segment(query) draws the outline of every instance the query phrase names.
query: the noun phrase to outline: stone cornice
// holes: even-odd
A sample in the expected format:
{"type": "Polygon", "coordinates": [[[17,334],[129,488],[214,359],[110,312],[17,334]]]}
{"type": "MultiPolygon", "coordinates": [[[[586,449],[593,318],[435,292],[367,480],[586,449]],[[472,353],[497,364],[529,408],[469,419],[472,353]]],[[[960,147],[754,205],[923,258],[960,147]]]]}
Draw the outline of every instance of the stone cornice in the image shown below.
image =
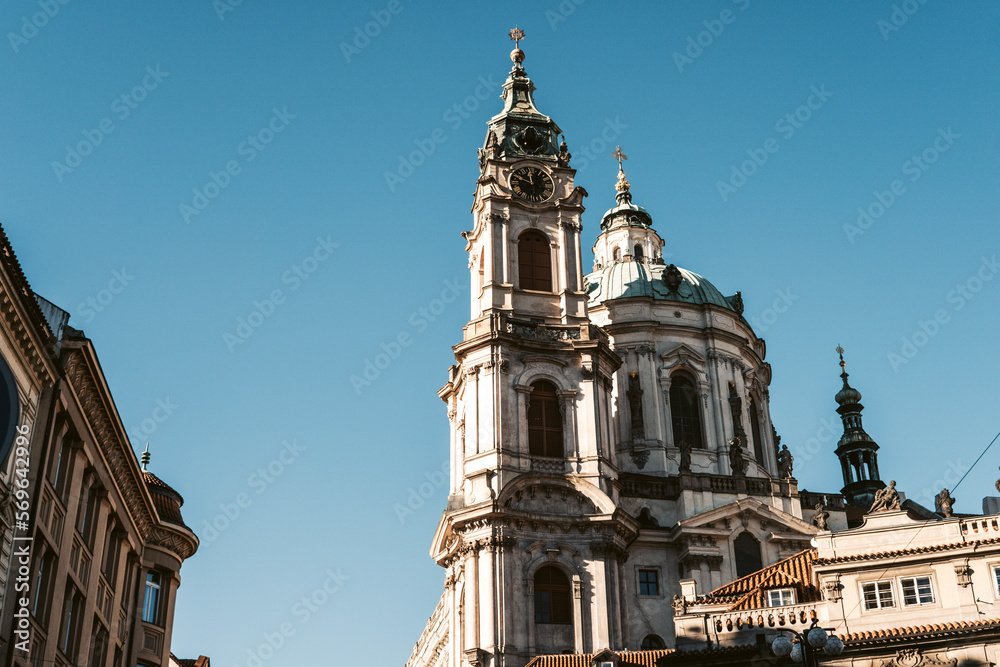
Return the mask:
{"type": "Polygon", "coordinates": [[[96,442],[108,466],[109,471],[143,540],[148,544],[165,549],[183,560],[194,554],[198,546],[198,539],[188,528],[163,523],[157,514],[128,441],[100,369],[91,342],[85,339],[81,341],[70,341],[64,348],[62,359],[63,369],[71,389],[88,421],[96,442]]]}
{"type": "Polygon", "coordinates": [[[2,264],[4,277],[9,281],[9,288],[0,290],[0,315],[11,332],[17,345],[28,362],[43,384],[51,384],[54,378],[54,370],[46,354],[54,341],[53,335],[44,317],[2,226],[0,226],[0,260],[2,264]]]}

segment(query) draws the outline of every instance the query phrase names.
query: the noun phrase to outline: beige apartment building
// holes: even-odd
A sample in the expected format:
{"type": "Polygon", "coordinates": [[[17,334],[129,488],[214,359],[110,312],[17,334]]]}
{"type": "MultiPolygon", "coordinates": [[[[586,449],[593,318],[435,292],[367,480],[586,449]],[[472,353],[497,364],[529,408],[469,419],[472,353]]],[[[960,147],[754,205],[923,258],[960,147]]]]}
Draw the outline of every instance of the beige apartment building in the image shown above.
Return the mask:
{"type": "Polygon", "coordinates": [[[89,665],[93,667],[168,666],[175,599],[182,565],[198,548],[198,537],[182,522],[180,494],[145,468],[137,462],[91,340],[68,324],[68,314],[32,292],[5,234],[0,232],[0,386],[0,436],[12,431],[14,437],[0,442],[0,495],[3,499],[0,562],[2,605],[0,645],[5,667],[89,665]]]}

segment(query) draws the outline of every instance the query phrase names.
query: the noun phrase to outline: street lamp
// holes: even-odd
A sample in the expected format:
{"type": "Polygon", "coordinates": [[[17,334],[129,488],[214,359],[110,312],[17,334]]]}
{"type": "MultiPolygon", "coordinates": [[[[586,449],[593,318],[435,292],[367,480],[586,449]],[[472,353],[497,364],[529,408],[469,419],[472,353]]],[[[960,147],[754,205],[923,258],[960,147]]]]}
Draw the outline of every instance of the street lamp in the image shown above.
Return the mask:
{"type": "Polygon", "coordinates": [[[778,628],[778,632],[791,632],[795,641],[781,634],[772,642],[772,652],[779,657],[789,656],[795,663],[803,663],[808,667],[818,667],[818,653],[821,649],[827,656],[837,656],[842,653],[844,646],[842,640],[835,635],[830,635],[822,628],[818,626],[818,619],[814,619],[810,628],[803,634],[787,628],[778,628]]]}

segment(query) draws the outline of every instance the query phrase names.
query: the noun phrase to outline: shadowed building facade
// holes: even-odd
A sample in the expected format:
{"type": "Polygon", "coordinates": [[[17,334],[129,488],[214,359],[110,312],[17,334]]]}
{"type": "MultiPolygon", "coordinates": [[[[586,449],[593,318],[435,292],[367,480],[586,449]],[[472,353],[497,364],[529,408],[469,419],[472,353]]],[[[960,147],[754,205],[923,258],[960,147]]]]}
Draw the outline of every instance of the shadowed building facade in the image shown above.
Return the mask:
{"type": "Polygon", "coordinates": [[[147,469],[148,453],[139,467],[92,342],[82,332],[68,326],[68,314],[32,292],[7,238],[0,232],[0,366],[11,375],[18,409],[13,418],[21,438],[4,460],[0,486],[5,498],[0,513],[3,529],[2,570],[7,576],[3,589],[0,642],[4,665],[121,667],[128,666],[167,667],[174,609],[182,563],[196,552],[198,539],[181,517],[182,496],[147,469]]]}

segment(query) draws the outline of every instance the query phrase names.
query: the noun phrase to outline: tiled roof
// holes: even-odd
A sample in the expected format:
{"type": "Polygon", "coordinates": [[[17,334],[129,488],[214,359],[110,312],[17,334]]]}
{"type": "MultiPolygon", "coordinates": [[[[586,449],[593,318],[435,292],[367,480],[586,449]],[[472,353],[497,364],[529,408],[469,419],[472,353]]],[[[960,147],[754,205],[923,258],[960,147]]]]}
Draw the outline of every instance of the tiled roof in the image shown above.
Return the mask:
{"type": "MultiPolygon", "coordinates": [[[[591,667],[592,662],[598,653],[584,654],[547,655],[537,656],[528,663],[526,667],[591,667]]],[[[619,658],[619,667],[656,667],[656,661],[664,656],[675,652],[672,648],[646,651],[630,651],[614,652],[619,658]]]]}
{"type": "Polygon", "coordinates": [[[1000,618],[972,621],[959,621],[936,624],[885,629],[840,635],[845,642],[856,643],[866,643],[878,640],[916,635],[925,636],[963,634],[970,631],[980,632],[989,628],[1000,628],[1000,618]]]}
{"type": "Polygon", "coordinates": [[[859,554],[823,559],[817,558],[813,560],[815,565],[826,565],[886,558],[895,558],[908,555],[924,554],[944,551],[972,546],[996,544],[1000,543],[1000,537],[977,540],[972,540],[947,544],[940,544],[890,551],[884,551],[872,553],[859,554]]]}
{"type": "MultiPolygon", "coordinates": [[[[745,653],[761,650],[759,645],[747,644],[689,651],[678,651],[674,649],[662,649],[647,651],[632,651],[612,652],[619,657],[619,667],[657,667],[676,663],[687,664],[696,664],[699,657],[714,657],[745,653]]],[[[542,655],[531,660],[526,667],[591,667],[595,658],[600,654],[586,654],[542,655]]],[[[769,646],[764,649],[770,651],[769,646]]]]}
{"type": "Polygon", "coordinates": [[[150,492],[151,498],[161,519],[185,527],[180,508],[183,504],[183,498],[172,488],[148,470],[142,470],[142,476],[150,492]]]}
{"type": "Polygon", "coordinates": [[[698,603],[733,603],[729,610],[761,609],[768,606],[764,596],[767,589],[776,588],[795,588],[798,603],[816,602],[821,599],[820,593],[812,583],[812,564],[815,553],[812,549],[808,549],[716,589],[702,598],[698,598],[698,603]]]}

